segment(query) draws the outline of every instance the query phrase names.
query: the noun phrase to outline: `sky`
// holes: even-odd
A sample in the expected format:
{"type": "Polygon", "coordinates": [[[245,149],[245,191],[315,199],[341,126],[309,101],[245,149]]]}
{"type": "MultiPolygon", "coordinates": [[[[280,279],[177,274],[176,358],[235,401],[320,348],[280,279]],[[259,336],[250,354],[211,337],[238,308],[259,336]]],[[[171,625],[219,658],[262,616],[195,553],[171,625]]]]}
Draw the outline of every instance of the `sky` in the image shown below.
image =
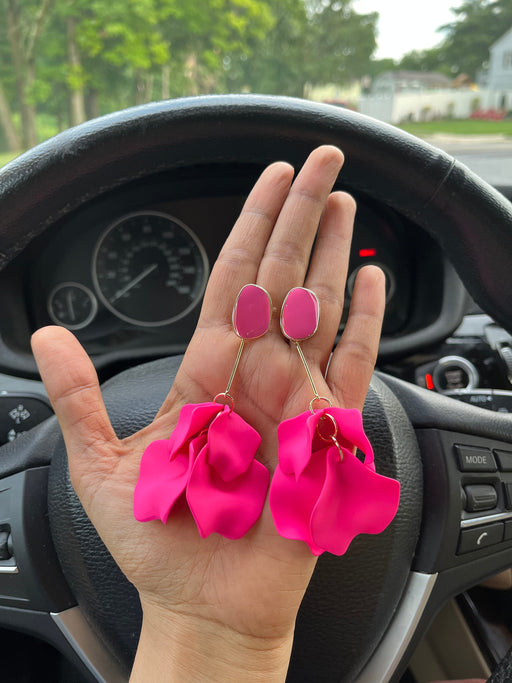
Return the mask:
{"type": "Polygon", "coordinates": [[[450,12],[450,7],[456,7],[462,5],[462,0],[354,0],[353,7],[358,13],[379,12],[380,16],[378,23],[378,46],[375,55],[376,59],[389,58],[400,59],[404,54],[415,49],[420,50],[433,47],[442,40],[442,33],[437,33],[436,29],[441,25],[451,22],[455,16],[450,12]]]}

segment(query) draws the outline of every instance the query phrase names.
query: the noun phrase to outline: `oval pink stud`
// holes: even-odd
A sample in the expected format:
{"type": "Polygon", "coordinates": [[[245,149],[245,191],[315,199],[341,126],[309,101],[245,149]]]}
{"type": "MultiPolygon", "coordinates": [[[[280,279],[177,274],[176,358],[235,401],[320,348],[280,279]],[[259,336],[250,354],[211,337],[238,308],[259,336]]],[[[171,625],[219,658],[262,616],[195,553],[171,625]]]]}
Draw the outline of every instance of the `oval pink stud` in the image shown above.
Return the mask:
{"type": "Polygon", "coordinates": [[[259,338],[266,333],[269,327],[271,318],[272,304],[270,296],[264,288],[254,284],[248,284],[243,287],[239,293],[233,309],[232,320],[235,333],[241,338],[246,340],[259,338]]]}
{"type": "Polygon", "coordinates": [[[307,339],[314,335],[318,327],[320,311],[320,307],[318,299],[315,293],[305,288],[297,287],[289,291],[283,303],[281,314],[281,329],[284,335],[291,341],[299,341],[307,339]]]}

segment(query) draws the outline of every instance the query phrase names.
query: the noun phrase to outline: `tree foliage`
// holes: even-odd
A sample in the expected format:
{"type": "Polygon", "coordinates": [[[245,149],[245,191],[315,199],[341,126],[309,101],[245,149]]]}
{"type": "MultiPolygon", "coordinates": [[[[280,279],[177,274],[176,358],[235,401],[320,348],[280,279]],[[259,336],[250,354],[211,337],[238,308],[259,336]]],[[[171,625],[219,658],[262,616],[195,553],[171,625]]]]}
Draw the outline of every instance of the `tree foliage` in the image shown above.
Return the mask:
{"type": "Polygon", "coordinates": [[[439,71],[453,77],[463,73],[475,80],[480,71],[486,68],[489,58],[489,47],[512,26],[512,2],[508,0],[466,0],[460,6],[451,9],[455,20],[438,28],[443,37],[438,47],[422,51],[414,51],[404,56],[400,63],[399,68],[426,71],[439,71]]]}
{"type": "Polygon", "coordinates": [[[367,73],[370,59],[376,47],[376,26],[378,18],[378,13],[360,15],[353,9],[351,0],[310,0],[307,4],[310,28],[310,46],[308,64],[309,80],[315,84],[329,82],[344,84],[367,73]]]}
{"type": "Polygon", "coordinates": [[[443,58],[451,65],[453,74],[466,73],[471,77],[476,78],[478,71],[485,67],[489,57],[489,47],[512,26],[512,3],[508,0],[466,0],[463,4],[451,10],[455,16],[455,21],[440,28],[446,35],[442,46],[443,58]]]}
{"type": "Polygon", "coordinates": [[[16,136],[22,137],[22,146],[27,147],[35,143],[35,123],[50,122],[55,130],[80,122],[86,118],[153,99],[203,93],[228,92],[260,92],[302,96],[308,85],[332,82],[340,84],[368,72],[371,55],[375,48],[376,14],[359,15],[352,6],[353,0],[144,0],[0,0],[0,55],[0,147],[17,145],[16,136]]]}
{"type": "Polygon", "coordinates": [[[15,95],[14,100],[17,104],[21,119],[21,136],[22,144],[26,147],[36,144],[37,138],[35,123],[36,114],[35,101],[36,75],[36,61],[37,49],[51,5],[51,0],[2,0],[1,8],[4,16],[2,40],[6,40],[10,48],[10,62],[12,69],[12,79],[15,95]]]}
{"type": "Polygon", "coordinates": [[[437,72],[444,73],[446,76],[453,77],[454,73],[451,65],[446,60],[444,49],[440,47],[437,47],[425,50],[415,50],[405,55],[400,61],[399,68],[405,70],[429,72],[437,72]]]}

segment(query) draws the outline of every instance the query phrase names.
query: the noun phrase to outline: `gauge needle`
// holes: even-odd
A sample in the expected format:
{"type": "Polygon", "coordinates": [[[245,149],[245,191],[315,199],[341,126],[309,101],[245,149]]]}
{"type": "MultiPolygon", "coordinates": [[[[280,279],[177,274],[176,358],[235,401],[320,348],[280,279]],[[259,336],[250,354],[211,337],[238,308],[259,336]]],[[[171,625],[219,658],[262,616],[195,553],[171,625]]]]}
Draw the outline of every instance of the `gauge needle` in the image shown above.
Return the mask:
{"type": "Polygon", "coordinates": [[[159,266],[156,263],[149,266],[145,269],[120,290],[116,293],[112,299],[110,299],[110,303],[114,303],[116,301],[129,291],[151,273],[159,266]]]}
{"type": "Polygon", "coordinates": [[[72,322],[76,321],[75,320],[75,315],[73,303],[73,294],[71,290],[68,290],[67,295],[68,312],[72,322]]]}

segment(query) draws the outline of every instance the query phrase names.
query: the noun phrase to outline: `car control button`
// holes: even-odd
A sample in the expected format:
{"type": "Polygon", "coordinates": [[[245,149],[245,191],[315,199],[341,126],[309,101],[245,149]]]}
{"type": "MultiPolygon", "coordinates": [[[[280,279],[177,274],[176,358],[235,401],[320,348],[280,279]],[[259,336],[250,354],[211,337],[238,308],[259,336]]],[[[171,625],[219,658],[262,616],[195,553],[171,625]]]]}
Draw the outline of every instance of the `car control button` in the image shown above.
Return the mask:
{"type": "Polygon", "coordinates": [[[457,554],[464,554],[488,547],[499,543],[503,540],[504,532],[504,523],[496,523],[487,525],[474,528],[461,530],[457,554]]]}
{"type": "Polygon", "coordinates": [[[447,393],[456,390],[465,390],[469,391],[477,387],[479,382],[479,373],[473,363],[463,357],[457,356],[446,356],[439,360],[433,372],[433,380],[435,388],[441,393],[447,393]]]}
{"type": "Polygon", "coordinates": [[[512,393],[509,391],[505,391],[497,390],[493,392],[493,410],[499,412],[508,413],[512,412],[512,393]]]}
{"type": "Polygon", "coordinates": [[[9,530],[3,528],[0,532],[0,561],[3,561],[11,559],[13,555],[12,550],[12,538],[9,530]]]}
{"type": "Polygon", "coordinates": [[[499,469],[506,472],[512,472],[512,451],[498,450],[494,450],[494,455],[498,463],[499,469]]]}
{"type": "Polygon", "coordinates": [[[54,414],[48,404],[39,398],[16,395],[5,395],[0,397],[0,445],[4,444],[10,441],[14,441],[19,435],[35,426],[49,417],[54,414]]]}
{"type": "Polygon", "coordinates": [[[465,486],[466,500],[465,509],[469,512],[475,512],[491,510],[496,507],[498,499],[497,491],[493,485],[489,484],[475,484],[465,486]]]}
{"type": "Polygon", "coordinates": [[[496,463],[490,449],[463,445],[456,445],[454,446],[458,459],[459,465],[459,469],[464,472],[493,472],[497,471],[496,463]]]}
{"type": "Polygon", "coordinates": [[[512,483],[504,483],[504,489],[506,506],[508,509],[512,509],[512,483]]]}
{"type": "Polygon", "coordinates": [[[491,392],[479,390],[478,391],[468,392],[453,392],[448,395],[461,401],[477,407],[489,409],[493,410],[493,397],[491,392]]]}
{"type": "Polygon", "coordinates": [[[504,541],[507,541],[512,539],[512,520],[508,520],[506,521],[505,522],[505,526],[504,541]]]}

